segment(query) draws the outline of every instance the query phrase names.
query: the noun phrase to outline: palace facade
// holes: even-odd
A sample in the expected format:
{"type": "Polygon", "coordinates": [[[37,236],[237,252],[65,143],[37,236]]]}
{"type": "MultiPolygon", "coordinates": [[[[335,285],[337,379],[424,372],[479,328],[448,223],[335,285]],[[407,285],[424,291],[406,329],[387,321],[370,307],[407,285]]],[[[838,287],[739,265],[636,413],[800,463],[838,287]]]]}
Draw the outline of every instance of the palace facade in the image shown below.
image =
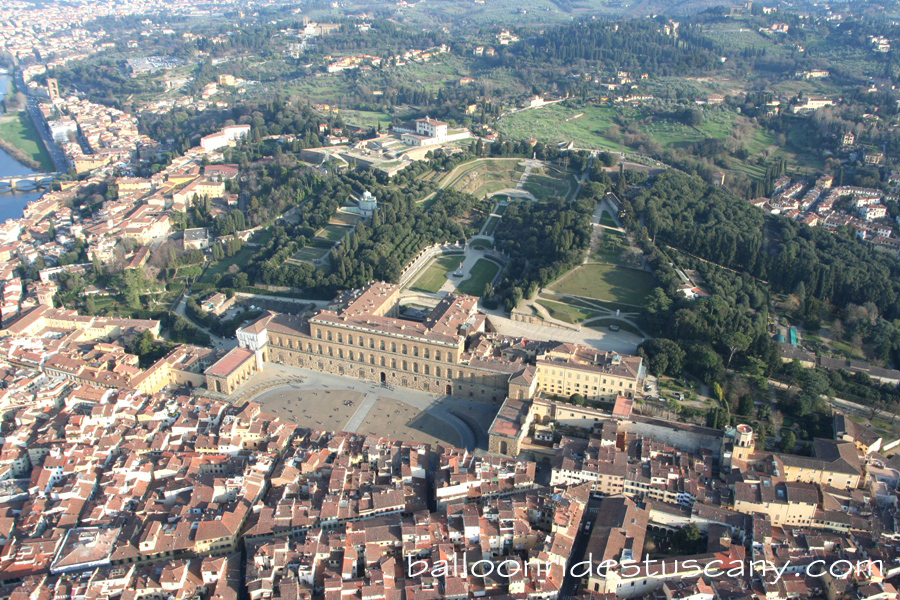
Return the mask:
{"type": "MultiPolygon", "coordinates": [[[[619,395],[633,397],[639,390],[644,374],[641,358],[600,351],[575,344],[535,341],[499,335],[488,331],[486,315],[477,311],[477,297],[451,294],[442,299],[423,319],[415,320],[399,317],[401,286],[382,282],[373,282],[363,289],[342,293],[331,305],[308,319],[268,312],[253,323],[238,330],[239,346],[255,353],[255,370],[262,370],[267,362],[294,366],[428,392],[499,403],[507,397],[531,398],[541,393],[569,396],[578,392],[587,399],[613,400],[619,395]]],[[[221,368],[216,370],[217,377],[228,376],[221,368]]]]}

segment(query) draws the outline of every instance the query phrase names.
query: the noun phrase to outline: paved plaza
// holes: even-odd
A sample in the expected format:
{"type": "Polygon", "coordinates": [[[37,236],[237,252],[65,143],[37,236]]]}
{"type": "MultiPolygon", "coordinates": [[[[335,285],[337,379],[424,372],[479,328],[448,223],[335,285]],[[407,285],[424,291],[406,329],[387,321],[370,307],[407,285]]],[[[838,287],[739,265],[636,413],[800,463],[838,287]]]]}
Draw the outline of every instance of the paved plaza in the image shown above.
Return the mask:
{"type": "Polygon", "coordinates": [[[266,390],[249,399],[264,406],[267,411],[309,428],[331,431],[349,431],[378,435],[398,440],[486,449],[488,428],[500,406],[475,402],[455,397],[421,392],[404,388],[388,388],[377,383],[275,364],[267,363],[264,372],[256,374],[233,394],[238,398],[249,389],[259,387],[266,390]],[[287,379],[296,380],[272,387],[268,385],[287,379]]]}

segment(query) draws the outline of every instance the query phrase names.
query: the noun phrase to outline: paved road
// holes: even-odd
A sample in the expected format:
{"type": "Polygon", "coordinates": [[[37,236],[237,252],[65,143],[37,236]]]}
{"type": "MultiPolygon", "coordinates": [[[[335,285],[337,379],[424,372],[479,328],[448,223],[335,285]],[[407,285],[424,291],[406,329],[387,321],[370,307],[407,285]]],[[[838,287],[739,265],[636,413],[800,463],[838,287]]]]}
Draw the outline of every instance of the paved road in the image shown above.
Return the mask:
{"type": "Polygon", "coordinates": [[[195,322],[186,314],[186,303],[188,296],[183,295],[174,312],[187,320],[199,329],[209,335],[213,343],[213,348],[221,350],[229,350],[237,346],[237,340],[227,339],[216,335],[211,331],[202,325],[195,322]]]}
{"type": "Polygon", "coordinates": [[[39,109],[37,99],[28,93],[28,88],[25,84],[21,71],[16,72],[16,83],[18,90],[27,95],[26,109],[52,159],[56,170],[65,173],[69,168],[67,159],[62,151],[53,140],[52,135],[39,109]]]}
{"type": "MultiPolygon", "coordinates": [[[[590,539],[590,531],[585,531],[585,526],[589,521],[592,525],[596,521],[599,509],[600,500],[592,497],[589,501],[584,514],[582,522],[584,525],[580,526],[566,568],[565,577],[558,596],[558,600],[567,600],[573,596],[577,590],[580,579],[572,576],[573,566],[582,560],[587,549],[588,543],[590,539]]],[[[582,565],[578,570],[579,574],[583,569],[582,565]]]]}

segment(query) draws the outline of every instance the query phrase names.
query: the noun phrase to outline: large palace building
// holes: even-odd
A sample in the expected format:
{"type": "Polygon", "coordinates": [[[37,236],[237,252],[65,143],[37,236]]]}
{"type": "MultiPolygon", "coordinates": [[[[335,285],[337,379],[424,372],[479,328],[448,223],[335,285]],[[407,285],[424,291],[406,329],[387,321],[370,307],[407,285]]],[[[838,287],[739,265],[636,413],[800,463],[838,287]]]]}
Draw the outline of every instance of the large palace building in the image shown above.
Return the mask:
{"type": "Polygon", "coordinates": [[[237,331],[239,346],[207,371],[207,386],[214,391],[229,393],[248,377],[248,362],[252,371],[262,370],[267,362],[282,364],[389,384],[427,392],[452,395],[487,402],[501,402],[507,397],[529,399],[541,393],[568,397],[577,392],[587,399],[612,400],[619,396],[635,397],[645,376],[641,358],[600,351],[575,344],[527,340],[489,332],[486,315],[477,311],[477,297],[450,294],[444,298],[421,320],[399,317],[400,286],[377,281],[362,289],[340,294],[330,306],[307,319],[269,312],[237,331]],[[251,362],[248,350],[256,356],[251,362]]]}

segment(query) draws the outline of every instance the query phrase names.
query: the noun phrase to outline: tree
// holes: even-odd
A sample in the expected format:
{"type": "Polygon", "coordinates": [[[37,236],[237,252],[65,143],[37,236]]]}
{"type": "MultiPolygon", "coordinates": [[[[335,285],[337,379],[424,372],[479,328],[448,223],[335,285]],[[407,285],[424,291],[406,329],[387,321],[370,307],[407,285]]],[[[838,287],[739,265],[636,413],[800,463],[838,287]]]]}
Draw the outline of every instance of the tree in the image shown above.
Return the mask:
{"type": "Polygon", "coordinates": [[[679,345],[672,340],[664,338],[655,338],[642,344],[639,348],[639,353],[647,357],[651,373],[658,376],[664,374],[679,378],[682,373],[686,354],[679,345]]]}
{"type": "Polygon", "coordinates": [[[734,354],[739,351],[744,352],[749,348],[751,341],[752,341],[748,335],[739,331],[733,331],[726,335],[724,341],[730,352],[728,361],[725,367],[730,367],[734,354]]]}
{"type": "Polygon", "coordinates": [[[583,396],[579,393],[575,393],[570,396],[570,401],[574,404],[578,406],[584,406],[585,400],[583,396]]]}
{"type": "Polygon", "coordinates": [[[673,546],[680,555],[692,555],[698,552],[700,543],[702,536],[701,532],[698,526],[693,522],[677,530],[673,539],[673,546]]]}
{"type": "Polygon", "coordinates": [[[746,416],[751,416],[754,408],[754,403],[752,397],[749,395],[745,395],[740,398],[738,409],[738,414],[746,416]]]}
{"type": "Polygon", "coordinates": [[[796,436],[793,431],[788,430],[782,437],[780,446],[782,451],[786,453],[790,453],[794,451],[796,443],[796,436]]]}

